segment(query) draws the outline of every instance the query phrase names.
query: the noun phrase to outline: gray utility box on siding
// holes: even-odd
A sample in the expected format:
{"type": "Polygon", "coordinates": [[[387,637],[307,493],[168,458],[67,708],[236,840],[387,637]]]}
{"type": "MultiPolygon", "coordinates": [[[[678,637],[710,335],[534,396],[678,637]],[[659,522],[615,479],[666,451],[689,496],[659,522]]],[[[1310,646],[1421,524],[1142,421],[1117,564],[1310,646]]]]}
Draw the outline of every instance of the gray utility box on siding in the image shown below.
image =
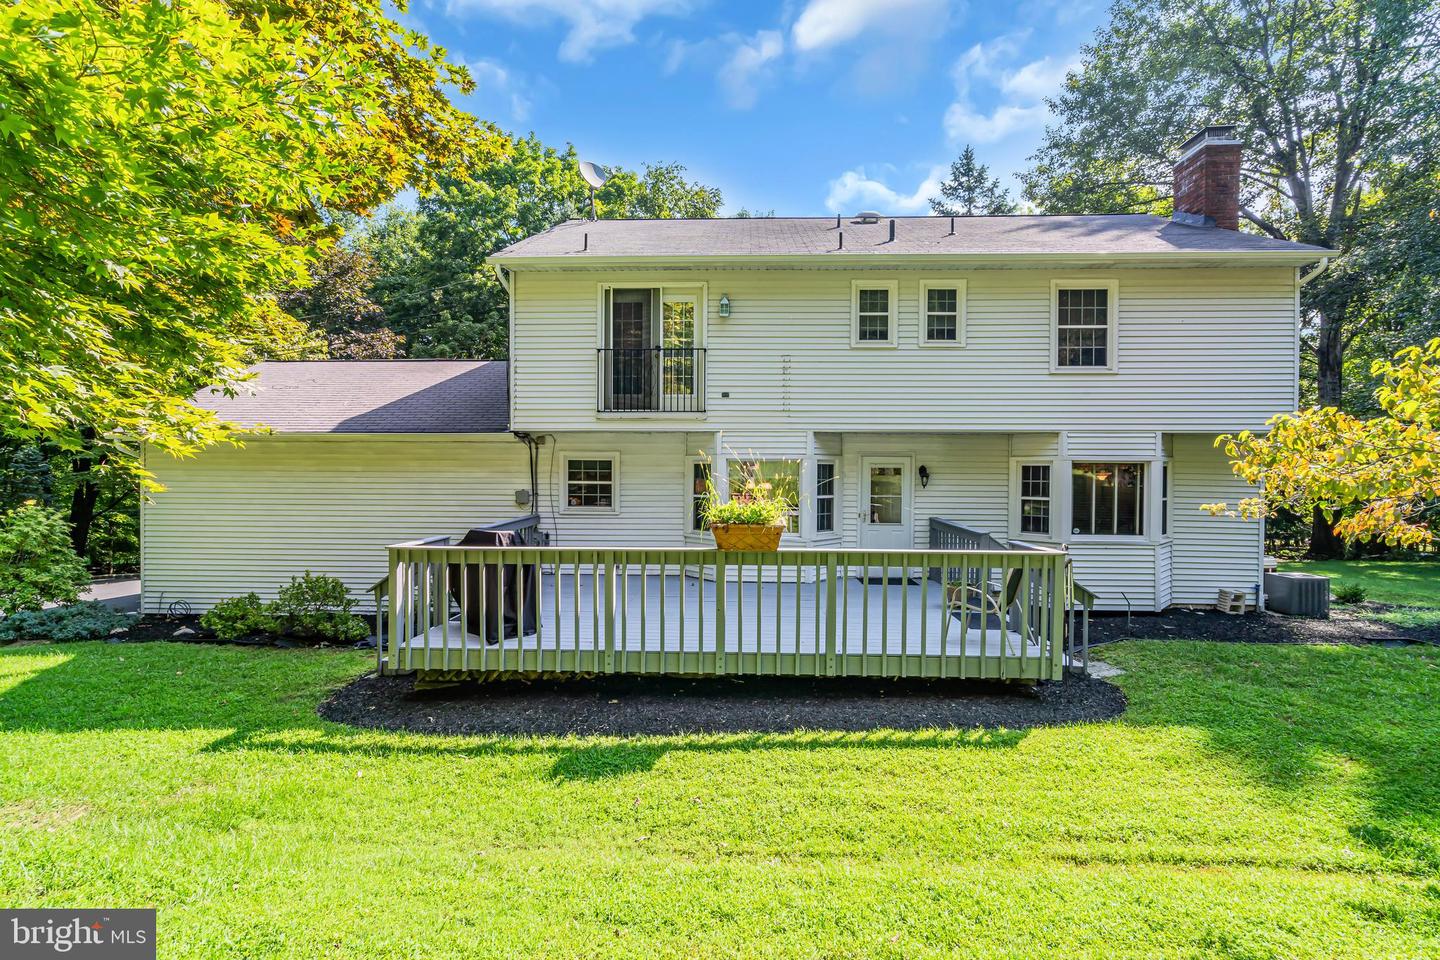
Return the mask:
{"type": "Polygon", "coordinates": [[[1330,602],[1329,577],[1295,572],[1265,573],[1264,580],[1267,609],[1278,613],[1296,616],[1319,618],[1328,618],[1330,602]]]}

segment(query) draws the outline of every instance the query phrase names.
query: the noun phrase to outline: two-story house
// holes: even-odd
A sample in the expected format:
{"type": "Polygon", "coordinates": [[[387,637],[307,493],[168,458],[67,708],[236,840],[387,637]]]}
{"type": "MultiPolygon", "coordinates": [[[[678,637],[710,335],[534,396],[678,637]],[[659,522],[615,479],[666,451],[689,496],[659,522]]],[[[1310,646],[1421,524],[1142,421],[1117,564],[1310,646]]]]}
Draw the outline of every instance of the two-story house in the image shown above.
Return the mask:
{"type": "Polygon", "coordinates": [[[933,519],[1009,541],[1062,546],[1103,609],[1159,610],[1173,604],[1212,604],[1223,587],[1257,597],[1263,562],[1262,524],[1209,515],[1200,504],[1247,495],[1213,441],[1218,433],[1263,429],[1268,418],[1297,405],[1299,287],[1330,251],[1238,231],[1239,147],[1230,128],[1209,128],[1184,145],[1176,167],[1176,216],[857,217],[565,222],[490,258],[510,297],[510,360],[261,363],[250,392],[231,400],[208,392],[199,399],[229,420],[275,431],[183,461],[151,454],[147,465],[167,488],[143,508],[143,608],[159,612],[182,600],[193,610],[253,589],[265,596],[304,569],[339,575],[360,592],[386,572],[385,545],[534,513],[555,547],[676,547],[711,544],[697,510],[707,476],[721,487],[737,460],[751,462],[800,491],[784,545],[889,550],[929,546],[933,519]]]}

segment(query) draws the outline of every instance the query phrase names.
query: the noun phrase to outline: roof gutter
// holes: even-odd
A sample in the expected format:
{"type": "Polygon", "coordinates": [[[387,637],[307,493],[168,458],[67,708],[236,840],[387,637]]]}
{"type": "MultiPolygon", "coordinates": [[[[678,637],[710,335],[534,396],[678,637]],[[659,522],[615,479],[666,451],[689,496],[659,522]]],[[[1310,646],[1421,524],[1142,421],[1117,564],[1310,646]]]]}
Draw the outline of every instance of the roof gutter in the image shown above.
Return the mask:
{"type": "Polygon", "coordinates": [[[578,255],[491,257],[491,264],[501,263],[509,270],[520,268],[565,268],[582,270],[612,267],[689,268],[729,266],[752,269],[770,264],[802,267],[828,264],[863,265],[886,267],[943,263],[985,265],[1036,265],[1092,263],[1102,265],[1116,265],[1128,262],[1153,264],[1182,261],[1248,262],[1281,266],[1301,266],[1315,261],[1316,251],[1193,251],[1046,253],[917,253],[895,254],[871,253],[839,253],[806,254],[649,256],[642,255],[602,257],[578,255]]]}
{"type": "Polygon", "coordinates": [[[1322,257],[1316,266],[1301,276],[1298,281],[1298,286],[1302,287],[1321,274],[1327,269],[1330,262],[1330,257],[1322,257]]]}

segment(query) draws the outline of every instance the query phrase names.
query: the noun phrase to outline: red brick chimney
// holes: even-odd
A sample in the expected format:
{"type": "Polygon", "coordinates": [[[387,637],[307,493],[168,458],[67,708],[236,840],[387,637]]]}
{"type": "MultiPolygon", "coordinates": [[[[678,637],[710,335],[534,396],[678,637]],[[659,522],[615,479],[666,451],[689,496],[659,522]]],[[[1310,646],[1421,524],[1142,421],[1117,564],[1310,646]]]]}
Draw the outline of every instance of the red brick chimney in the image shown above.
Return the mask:
{"type": "Polygon", "coordinates": [[[1173,189],[1174,211],[1172,218],[1175,222],[1196,225],[1214,226],[1238,231],[1241,142],[1236,138],[1236,126],[1207,126],[1184,143],[1174,169],[1173,189]]]}

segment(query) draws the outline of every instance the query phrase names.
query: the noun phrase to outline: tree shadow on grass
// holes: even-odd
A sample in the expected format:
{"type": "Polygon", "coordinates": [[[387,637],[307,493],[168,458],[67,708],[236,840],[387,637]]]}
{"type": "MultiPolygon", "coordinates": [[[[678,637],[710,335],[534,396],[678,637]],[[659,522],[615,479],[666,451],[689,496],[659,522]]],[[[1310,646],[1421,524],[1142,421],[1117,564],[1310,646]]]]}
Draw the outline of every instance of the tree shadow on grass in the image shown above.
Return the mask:
{"type": "Polygon", "coordinates": [[[815,751],[830,749],[1006,749],[1021,743],[1026,731],[959,729],[849,731],[833,730],[683,734],[637,738],[553,736],[465,735],[447,737],[342,726],[319,719],[316,702],[364,668],[355,658],[336,651],[248,649],[167,643],[122,644],[81,644],[0,649],[0,731],[86,732],[116,730],[193,730],[216,734],[200,749],[210,753],[263,750],[292,754],[479,758],[489,756],[546,756],[554,759],[548,776],[561,781],[596,781],[648,771],[670,752],[815,751]]]}
{"type": "Polygon", "coordinates": [[[1133,706],[1122,721],[1130,725],[1187,727],[1204,731],[1211,749],[1237,762],[1267,788],[1298,803],[1310,803],[1327,780],[1344,777],[1357,782],[1368,809],[1349,829],[1356,842],[1379,852],[1397,871],[1431,877],[1440,869],[1440,651],[1427,645],[1393,649],[1364,645],[1274,645],[1261,650],[1244,645],[1168,641],[1162,644],[1127,644],[1110,657],[1131,671],[1125,684],[1133,706]]]}

